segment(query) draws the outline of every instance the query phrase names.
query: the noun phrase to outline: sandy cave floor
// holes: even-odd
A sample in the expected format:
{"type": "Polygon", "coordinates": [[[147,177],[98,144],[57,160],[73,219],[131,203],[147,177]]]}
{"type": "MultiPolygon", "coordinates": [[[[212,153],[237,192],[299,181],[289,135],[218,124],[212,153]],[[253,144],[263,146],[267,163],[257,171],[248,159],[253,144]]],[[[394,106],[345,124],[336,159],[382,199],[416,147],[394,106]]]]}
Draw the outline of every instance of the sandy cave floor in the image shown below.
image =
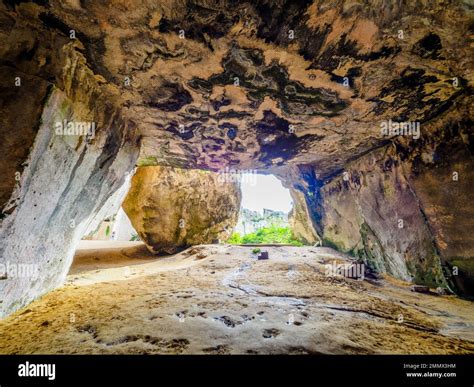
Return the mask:
{"type": "Polygon", "coordinates": [[[451,296],[428,295],[411,292],[408,284],[388,278],[359,280],[326,277],[324,264],[344,261],[347,257],[328,248],[302,247],[268,247],[270,259],[259,261],[252,256],[251,247],[220,245],[196,246],[173,256],[159,258],[151,256],[140,242],[121,242],[112,246],[110,242],[82,241],[66,284],[0,322],[0,353],[16,354],[45,353],[96,353],[229,354],[369,354],[373,353],[396,354],[437,354],[474,353],[474,303],[451,296]]]}

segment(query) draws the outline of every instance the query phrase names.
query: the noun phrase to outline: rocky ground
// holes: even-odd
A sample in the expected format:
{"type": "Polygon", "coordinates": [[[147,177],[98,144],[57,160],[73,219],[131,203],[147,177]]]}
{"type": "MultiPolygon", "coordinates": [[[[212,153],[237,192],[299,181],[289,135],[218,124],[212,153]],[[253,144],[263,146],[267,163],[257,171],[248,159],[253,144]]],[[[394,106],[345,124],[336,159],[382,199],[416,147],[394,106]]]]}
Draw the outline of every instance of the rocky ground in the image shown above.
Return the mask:
{"type": "Polygon", "coordinates": [[[325,264],[345,261],[346,257],[328,248],[302,247],[268,247],[270,260],[259,260],[252,256],[252,247],[221,245],[201,245],[172,256],[157,258],[149,254],[141,242],[116,243],[112,249],[110,242],[82,241],[66,284],[8,317],[0,322],[0,353],[91,353],[234,354],[369,354],[373,353],[396,354],[439,354],[474,353],[474,319],[471,302],[451,296],[412,293],[408,284],[387,277],[378,279],[368,277],[363,281],[325,276],[325,264]]]}

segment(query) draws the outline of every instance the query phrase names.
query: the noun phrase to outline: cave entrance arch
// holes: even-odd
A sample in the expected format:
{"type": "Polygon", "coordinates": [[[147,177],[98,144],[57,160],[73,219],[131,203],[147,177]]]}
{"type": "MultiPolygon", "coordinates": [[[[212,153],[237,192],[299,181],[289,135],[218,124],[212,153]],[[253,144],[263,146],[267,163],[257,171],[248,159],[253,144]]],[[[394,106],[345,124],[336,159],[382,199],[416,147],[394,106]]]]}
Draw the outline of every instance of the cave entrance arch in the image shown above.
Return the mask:
{"type": "Polygon", "coordinates": [[[136,168],[131,178],[128,193],[117,195],[112,206],[102,209],[102,220],[91,225],[78,244],[69,274],[76,275],[100,268],[123,268],[117,278],[127,278],[134,265],[167,255],[179,253],[193,246],[211,244],[231,244],[256,248],[251,251],[261,250],[257,246],[293,245],[297,247],[308,243],[304,238],[293,232],[297,196],[294,189],[285,187],[288,182],[272,174],[248,170],[241,171],[225,169],[217,172],[195,169],[185,169],[157,166],[144,166],[136,168]]]}
{"type": "Polygon", "coordinates": [[[238,220],[233,233],[229,240],[229,243],[241,244],[291,244],[298,245],[302,243],[294,236],[290,226],[290,218],[293,208],[293,199],[289,189],[283,186],[281,180],[271,174],[243,171],[239,176],[242,198],[238,220]]]}

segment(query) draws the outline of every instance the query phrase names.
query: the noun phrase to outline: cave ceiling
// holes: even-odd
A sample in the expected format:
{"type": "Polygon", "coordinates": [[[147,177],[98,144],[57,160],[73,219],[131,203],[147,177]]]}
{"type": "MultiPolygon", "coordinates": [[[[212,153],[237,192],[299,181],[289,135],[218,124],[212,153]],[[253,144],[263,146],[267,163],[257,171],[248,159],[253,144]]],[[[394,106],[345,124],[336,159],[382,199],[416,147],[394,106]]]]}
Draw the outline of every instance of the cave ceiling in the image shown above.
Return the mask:
{"type": "Polygon", "coordinates": [[[381,135],[380,122],[384,120],[418,121],[428,133],[440,115],[447,114],[454,105],[467,106],[472,74],[471,12],[467,4],[454,1],[448,8],[441,3],[372,1],[252,1],[82,1],[68,0],[20,4],[8,11],[22,13],[25,20],[34,15],[35,38],[30,39],[30,46],[42,45],[40,31],[57,34],[65,44],[72,40],[76,51],[82,54],[104,89],[115,96],[112,103],[121,105],[123,116],[136,126],[141,138],[140,165],[165,165],[216,170],[228,168],[276,171],[288,165],[314,165],[321,176],[328,176],[344,167],[345,163],[389,142],[390,136],[381,135]]]}

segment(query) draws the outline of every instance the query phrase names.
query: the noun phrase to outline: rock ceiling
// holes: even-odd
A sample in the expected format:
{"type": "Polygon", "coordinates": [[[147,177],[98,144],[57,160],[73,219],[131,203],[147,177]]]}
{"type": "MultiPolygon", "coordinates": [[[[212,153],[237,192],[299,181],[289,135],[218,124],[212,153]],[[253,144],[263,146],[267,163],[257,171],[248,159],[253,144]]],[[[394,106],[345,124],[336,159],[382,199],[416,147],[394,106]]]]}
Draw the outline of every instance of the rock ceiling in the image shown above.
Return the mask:
{"type": "Polygon", "coordinates": [[[73,33],[76,50],[83,53],[89,66],[106,89],[116,97],[124,116],[136,126],[142,137],[140,165],[158,164],[219,170],[226,167],[277,171],[281,165],[312,164],[323,177],[341,170],[346,162],[387,143],[391,136],[381,135],[380,124],[383,120],[419,121],[425,134],[430,132],[432,120],[455,104],[465,105],[472,79],[472,47],[468,42],[472,35],[468,6],[455,1],[448,8],[442,4],[427,6],[421,2],[398,5],[390,1],[371,1],[368,6],[361,1],[270,1],[248,2],[224,1],[69,1],[46,1],[44,5],[16,7],[26,14],[36,14],[41,22],[40,29],[53,30],[69,40],[73,33]]]}

